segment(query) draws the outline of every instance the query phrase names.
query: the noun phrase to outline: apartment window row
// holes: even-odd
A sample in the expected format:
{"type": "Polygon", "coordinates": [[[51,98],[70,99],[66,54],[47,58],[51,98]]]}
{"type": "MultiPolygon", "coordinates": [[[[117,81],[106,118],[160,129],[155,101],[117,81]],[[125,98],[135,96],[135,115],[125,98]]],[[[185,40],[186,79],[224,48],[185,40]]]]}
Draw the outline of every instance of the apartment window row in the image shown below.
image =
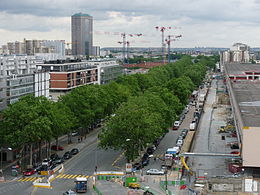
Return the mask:
{"type": "Polygon", "coordinates": [[[34,78],[32,77],[26,77],[24,78],[18,78],[14,80],[11,80],[7,81],[7,85],[10,86],[17,86],[27,84],[32,83],[34,82],[34,78]]]}
{"type": "Polygon", "coordinates": [[[34,91],[34,87],[32,86],[25,86],[27,87],[20,88],[10,89],[10,91],[7,91],[7,96],[20,96],[26,94],[35,92],[34,91]]]}

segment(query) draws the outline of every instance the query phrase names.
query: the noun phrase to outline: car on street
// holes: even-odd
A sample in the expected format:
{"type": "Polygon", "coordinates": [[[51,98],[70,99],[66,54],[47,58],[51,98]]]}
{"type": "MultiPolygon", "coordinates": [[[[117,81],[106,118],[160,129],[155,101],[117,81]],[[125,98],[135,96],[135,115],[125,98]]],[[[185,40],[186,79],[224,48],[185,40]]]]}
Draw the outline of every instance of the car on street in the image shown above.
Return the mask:
{"type": "Polygon", "coordinates": [[[65,153],[64,152],[63,158],[66,160],[71,158],[72,157],[69,151],[65,153]]]}
{"type": "Polygon", "coordinates": [[[54,163],[55,161],[55,164],[62,164],[64,161],[63,157],[57,157],[59,158],[55,159],[54,163]]]}
{"type": "Polygon", "coordinates": [[[51,159],[47,159],[47,158],[42,161],[42,166],[47,166],[48,167],[52,164],[52,160],[51,159]]]}
{"type": "Polygon", "coordinates": [[[62,146],[58,145],[59,146],[55,145],[52,145],[51,148],[51,150],[60,151],[64,150],[64,148],[62,146]]]}
{"type": "Polygon", "coordinates": [[[181,147],[183,144],[183,140],[179,140],[181,139],[177,140],[176,146],[177,146],[181,147]]]}
{"type": "Polygon", "coordinates": [[[23,173],[24,176],[30,176],[36,173],[35,169],[34,169],[28,168],[30,169],[25,170],[23,173]]]}
{"type": "Polygon", "coordinates": [[[64,191],[63,195],[76,195],[76,194],[73,190],[69,190],[65,192],[64,191]]]}
{"type": "Polygon", "coordinates": [[[54,153],[55,154],[51,154],[50,158],[53,162],[54,161],[58,158],[59,158],[58,154],[54,153]]]}
{"type": "Polygon", "coordinates": [[[133,169],[138,170],[142,169],[143,168],[142,163],[136,163],[133,165],[133,169]]]}
{"type": "Polygon", "coordinates": [[[240,154],[240,152],[238,151],[234,151],[230,152],[230,154],[240,154]]]}
{"type": "Polygon", "coordinates": [[[150,169],[146,171],[146,174],[149,175],[163,175],[166,173],[164,171],[160,171],[157,169],[150,169]]]}
{"type": "Polygon", "coordinates": [[[72,132],[71,133],[72,136],[77,136],[79,133],[76,131],[72,132]]]}
{"type": "Polygon", "coordinates": [[[73,148],[70,152],[71,155],[75,155],[79,153],[79,149],[75,148],[73,148]]]}
{"type": "Polygon", "coordinates": [[[233,144],[229,147],[232,149],[239,149],[239,145],[237,144],[233,144]]]}
{"type": "Polygon", "coordinates": [[[142,161],[142,166],[147,166],[149,163],[149,158],[146,159],[142,161]]]}
{"type": "Polygon", "coordinates": [[[148,149],[147,147],[147,152],[149,155],[153,154],[154,150],[155,152],[154,147],[149,147],[148,149]]]}
{"type": "Polygon", "coordinates": [[[173,126],[173,130],[178,130],[178,129],[180,125],[180,121],[175,121],[173,126]]]}

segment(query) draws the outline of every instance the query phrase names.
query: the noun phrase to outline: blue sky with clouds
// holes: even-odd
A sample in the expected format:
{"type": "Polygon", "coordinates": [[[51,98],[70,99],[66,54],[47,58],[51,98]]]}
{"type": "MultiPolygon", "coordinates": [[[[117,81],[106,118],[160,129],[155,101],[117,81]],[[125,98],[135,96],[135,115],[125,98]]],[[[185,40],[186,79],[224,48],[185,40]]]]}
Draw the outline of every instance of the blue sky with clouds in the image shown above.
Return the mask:
{"type": "Polygon", "coordinates": [[[0,13],[0,44],[4,44],[8,41],[20,41],[24,38],[31,39],[61,39],[70,42],[71,37],[70,22],[70,16],[75,13],[79,12],[88,13],[94,17],[94,44],[104,47],[109,46],[120,46],[117,42],[121,40],[120,35],[113,35],[112,32],[143,33],[143,37],[129,38],[131,46],[139,47],[160,46],[161,37],[159,32],[156,31],[155,26],[168,26],[177,27],[170,30],[166,31],[166,35],[182,34],[183,38],[173,43],[174,47],[191,47],[200,46],[223,47],[229,47],[235,42],[243,42],[253,47],[260,46],[260,16],[259,12],[260,8],[260,0],[155,0],[147,0],[143,1],[137,0],[1,0],[0,13]]]}

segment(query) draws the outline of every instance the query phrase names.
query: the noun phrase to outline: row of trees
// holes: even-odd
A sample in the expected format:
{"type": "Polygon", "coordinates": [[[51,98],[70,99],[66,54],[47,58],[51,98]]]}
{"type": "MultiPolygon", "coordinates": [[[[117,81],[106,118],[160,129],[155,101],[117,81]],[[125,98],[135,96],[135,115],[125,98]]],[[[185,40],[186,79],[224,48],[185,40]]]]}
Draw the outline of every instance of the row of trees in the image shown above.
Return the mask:
{"type": "Polygon", "coordinates": [[[139,155],[141,151],[158,138],[164,133],[168,131],[168,129],[177,118],[182,111],[188,100],[193,90],[200,85],[206,74],[207,67],[212,67],[212,64],[215,64],[214,58],[208,58],[200,57],[196,59],[197,63],[193,63],[191,58],[186,56],[174,63],[152,69],[148,74],[139,74],[120,78],[117,82],[126,86],[130,89],[132,96],[127,102],[123,103],[115,113],[115,116],[110,118],[99,137],[101,141],[99,146],[106,148],[122,149],[126,151],[126,156],[128,160],[133,160],[139,155]]]}
{"type": "MultiPolygon", "coordinates": [[[[143,148],[161,135],[172,123],[181,112],[191,92],[203,80],[206,70],[206,66],[210,64],[213,60],[208,58],[197,58],[198,62],[194,64],[191,58],[186,56],[175,63],[159,67],[154,68],[147,74],[139,74],[127,76],[123,76],[112,82],[106,85],[90,85],[77,88],[70,93],[61,97],[58,102],[52,102],[43,97],[37,97],[29,96],[22,98],[17,102],[9,106],[6,110],[1,113],[0,130],[0,134],[2,141],[15,148],[23,148],[28,145],[31,149],[32,154],[32,145],[37,145],[41,147],[43,141],[50,144],[50,140],[54,138],[58,142],[58,137],[74,130],[83,129],[86,134],[90,126],[101,119],[108,117],[110,118],[100,136],[100,146],[104,148],[124,149],[128,150],[127,154],[128,159],[134,159],[143,148]],[[115,117],[109,117],[115,113],[115,117]],[[132,149],[129,152],[129,145],[132,149]]],[[[32,163],[32,155],[29,162],[32,163]]]]}

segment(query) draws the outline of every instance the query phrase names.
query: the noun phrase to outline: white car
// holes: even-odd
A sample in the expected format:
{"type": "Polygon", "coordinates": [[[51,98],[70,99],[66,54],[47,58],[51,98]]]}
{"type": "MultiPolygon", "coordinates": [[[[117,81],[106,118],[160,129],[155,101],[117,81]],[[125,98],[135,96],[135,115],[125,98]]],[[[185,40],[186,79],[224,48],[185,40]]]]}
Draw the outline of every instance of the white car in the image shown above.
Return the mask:
{"type": "Polygon", "coordinates": [[[149,175],[163,175],[166,173],[164,171],[160,171],[157,169],[150,169],[146,171],[146,174],[149,175]]]}

